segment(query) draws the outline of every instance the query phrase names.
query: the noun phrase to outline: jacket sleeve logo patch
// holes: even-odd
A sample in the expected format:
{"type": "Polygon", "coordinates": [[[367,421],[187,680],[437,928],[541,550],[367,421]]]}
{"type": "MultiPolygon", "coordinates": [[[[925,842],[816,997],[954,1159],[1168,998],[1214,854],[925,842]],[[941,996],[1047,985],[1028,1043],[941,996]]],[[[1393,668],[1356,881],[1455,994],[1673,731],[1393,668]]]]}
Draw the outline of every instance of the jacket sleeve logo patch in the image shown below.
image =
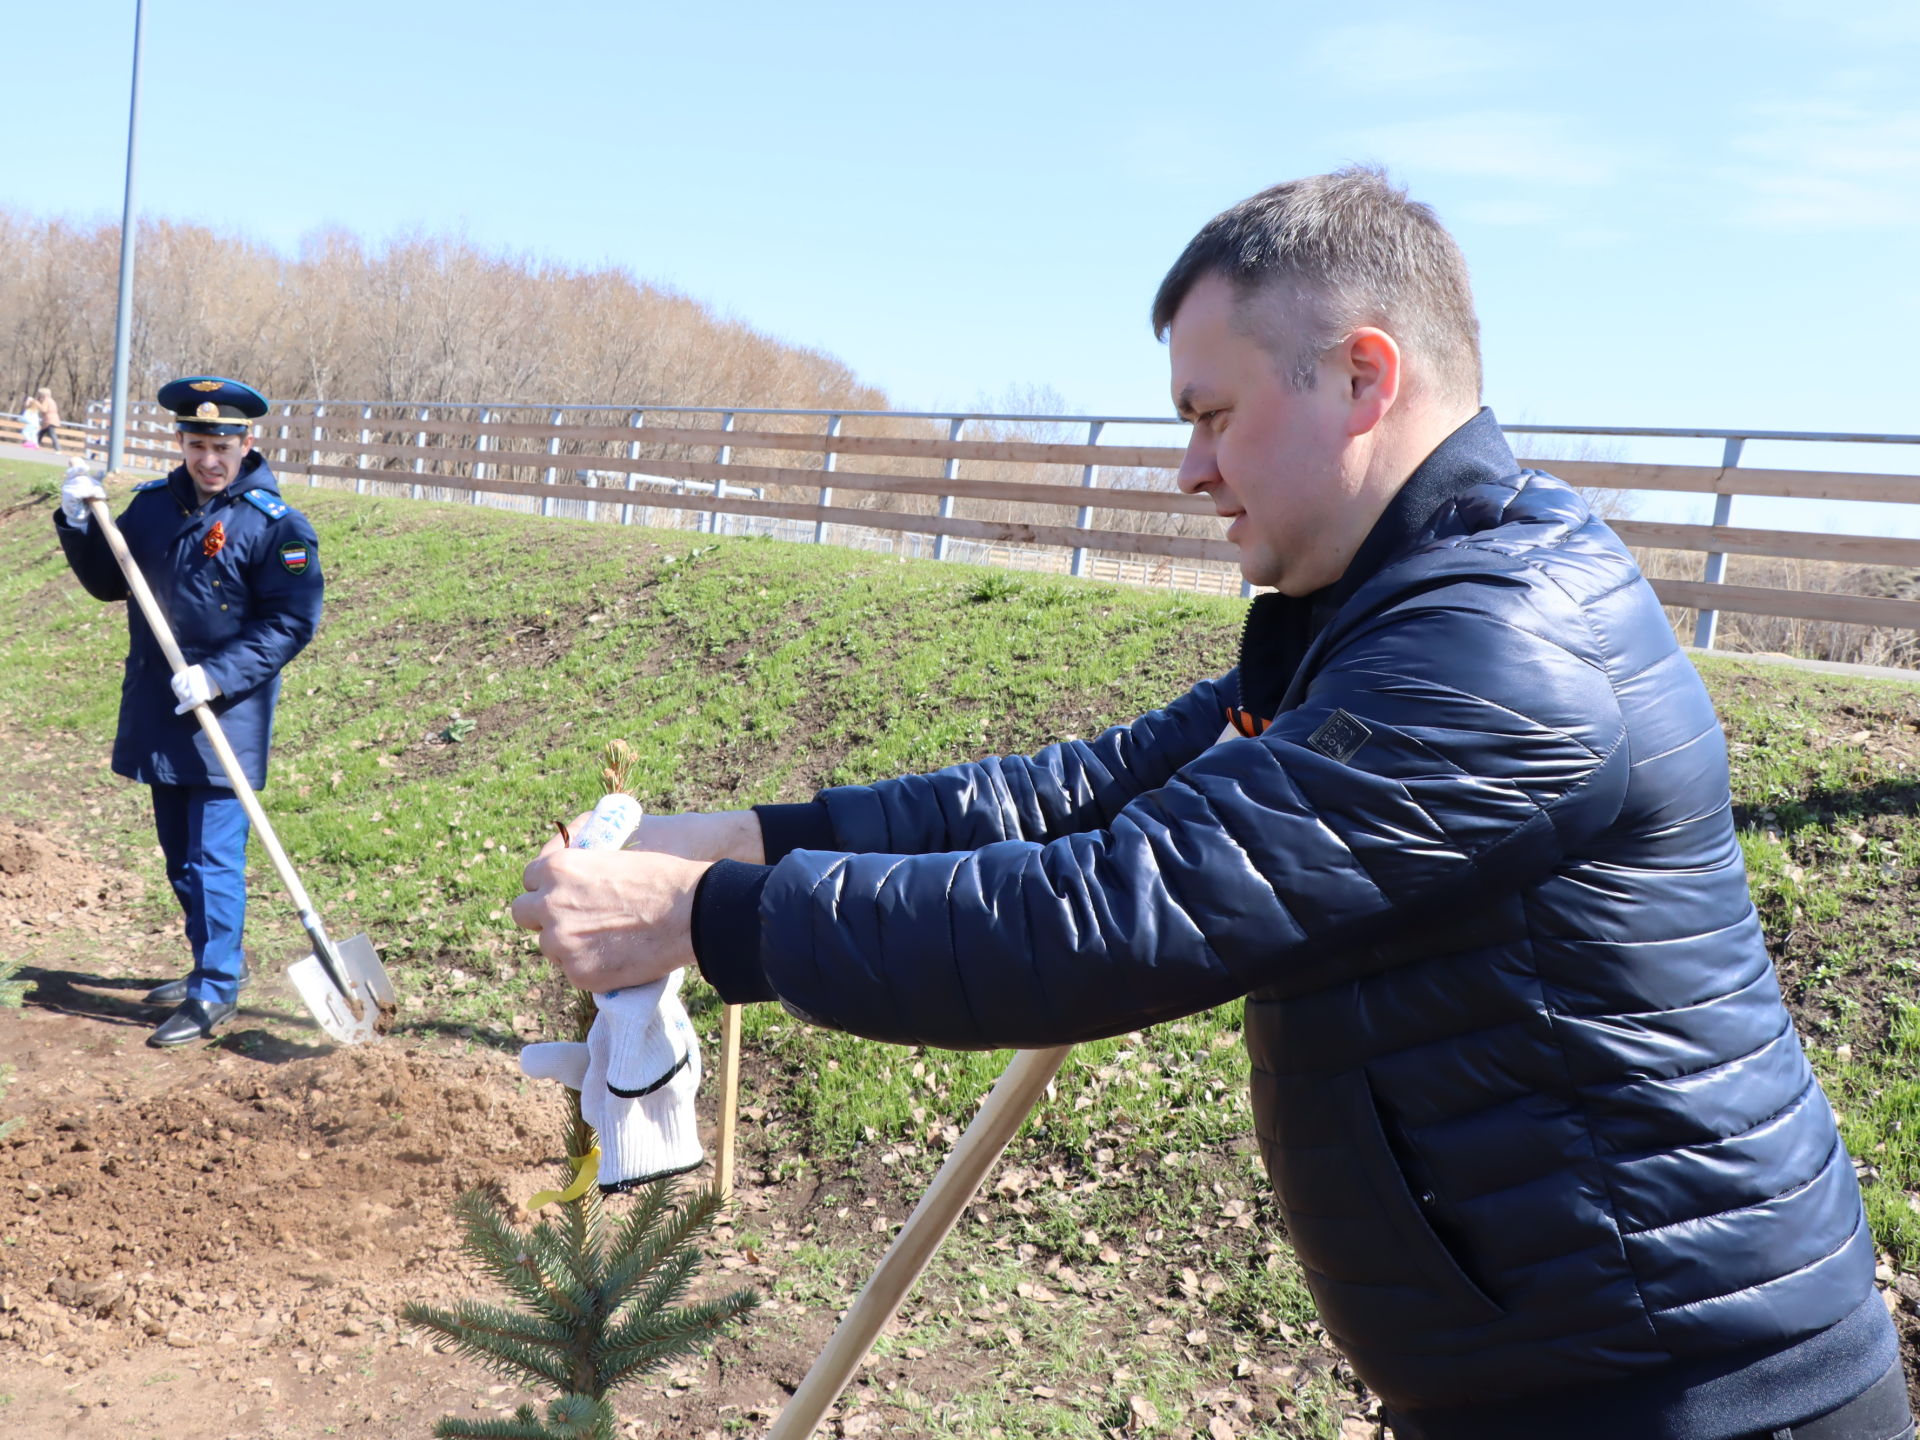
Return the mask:
{"type": "Polygon", "coordinates": [[[283,566],[290,574],[299,575],[305,573],[309,567],[311,560],[309,548],[304,542],[290,542],[281,546],[278,553],[283,566]]]}
{"type": "Polygon", "coordinates": [[[1349,763],[1356,752],[1371,738],[1372,730],[1342,709],[1336,709],[1308,738],[1307,745],[1316,751],[1342,764],[1349,763]]]}

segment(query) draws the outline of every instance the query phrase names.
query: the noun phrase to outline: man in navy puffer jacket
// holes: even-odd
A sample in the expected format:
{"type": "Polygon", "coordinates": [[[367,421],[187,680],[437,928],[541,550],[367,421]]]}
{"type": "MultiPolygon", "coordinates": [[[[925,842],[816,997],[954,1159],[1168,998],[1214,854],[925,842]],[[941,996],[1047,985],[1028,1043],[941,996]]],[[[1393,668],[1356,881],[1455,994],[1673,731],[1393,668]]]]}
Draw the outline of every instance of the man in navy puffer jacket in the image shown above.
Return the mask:
{"type": "Polygon", "coordinates": [[[809,1021],[888,1041],[960,1048],[1051,1045],[1111,1035],[1246,996],[1256,1123],[1265,1160],[1326,1328],[1384,1404],[1401,1439],[1886,1440],[1912,1435],[1898,1355],[1851,1164],[1783,1006],[1749,894],[1732,820],[1724,741],[1703,688],[1627,549],[1564,482],[1517,466],[1479,392],[1478,340],[1464,264],[1439,222],[1372,170],[1354,169],[1274,188],[1211,221],[1166,278],[1155,306],[1181,414],[1194,423],[1181,488],[1212,498],[1257,585],[1237,669],[1102,737],[740,813],[650,818],[624,853],[544,852],[514,910],[575,982],[597,990],[644,982],[693,959],[728,1001],[778,1000],[809,1021]]]}

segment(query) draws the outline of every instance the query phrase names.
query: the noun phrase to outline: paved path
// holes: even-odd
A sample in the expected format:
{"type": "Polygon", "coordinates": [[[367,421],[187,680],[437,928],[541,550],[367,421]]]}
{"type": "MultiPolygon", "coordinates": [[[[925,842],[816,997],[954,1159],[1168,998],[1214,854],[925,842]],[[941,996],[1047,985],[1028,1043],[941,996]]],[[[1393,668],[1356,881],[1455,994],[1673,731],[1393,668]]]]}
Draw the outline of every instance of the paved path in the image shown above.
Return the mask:
{"type": "MultiPolygon", "coordinates": [[[[28,447],[16,444],[0,443],[0,459],[38,463],[62,468],[71,460],[78,457],[78,452],[73,450],[55,451],[42,447],[28,447]]],[[[124,474],[156,474],[161,473],[142,465],[123,466],[124,474]]]]}

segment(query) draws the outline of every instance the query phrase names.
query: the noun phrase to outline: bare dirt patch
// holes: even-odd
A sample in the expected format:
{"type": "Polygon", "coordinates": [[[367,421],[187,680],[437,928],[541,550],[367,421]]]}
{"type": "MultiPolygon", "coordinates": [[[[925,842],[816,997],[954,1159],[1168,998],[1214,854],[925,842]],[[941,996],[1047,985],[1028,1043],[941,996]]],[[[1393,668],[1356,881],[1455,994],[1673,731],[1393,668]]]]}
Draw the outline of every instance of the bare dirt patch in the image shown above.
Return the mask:
{"type": "MultiPolygon", "coordinates": [[[[440,1414],[502,1415],[533,1397],[404,1329],[396,1315],[403,1301],[498,1297],[459,1252],[450,1202],[477,1184],[521,1200],[556,1177],[560,1104],[552,1089],[522,1081],[507,1035],[450,1040],[430,1027],[350,1051],[328,1047],[269,962],[218,1042],[158,1053],[142,1043],[161,1014],[138,1000],[146,985],[180,971],[178,929],[141,918],[136,878],[85,859],[55,836],[11,825],[0,831],[11,895],[30,908],[70,893],[92,897],[82,925],[35,928],[26,947],[34,989],[23,1010],[0,1010],[0,1066],[11,1067],[0,1116],[20,1121],[0,1142],[0,1419],[7,1434],[225,1440],[329,1435],[424,1436],[440,1414]]],[[[798,1082],[748,1053],[739,1177],[731,1220],[714,1235],[696,1294],[754,1286],[767,1303],[709,1353],[621,1393],[624,1434],[712,1439],[762,1430],[792,1392],[926,1179],[868,1154],[846,1172],[801,1169],[763,1142],[763,1122],[781,1119],[778,1096],[798,1082]]],[[[985,1301],[970,1277],[922,1286],[823,1434],[940,1434],[937,1406],[994,1387],[1004,1347],[1019,1343],[1005,1300],[985,1301]],[[928,1325],[960,1342],[920,1348],[907,1332],[928,1325]]],[[[1034,1171],[1018,1184],[1005,1175],[982,1202],[977,1253],[1022,1266],[1024,1304],[1093,1317],[1084,1338],[1094,1348],[1139,1325],[1151,1345],[1179,1347],[1200,1301],[1183,1293],[1195,1257],[1170,1247],[1147,1263],[1135,1254],[1078,1270],[1007,1236],[1030,1210],[1034,1171]]],[[[1239,1435],[1286,1412],[1303,1384],[1352,1393],[1332,1354],[1309,1344],[1273,1348],[1236,1342],[1170,1435],[1239,1435]]],[[[1092,1359],[1062,1390],[1103,1394],[1116,1379],[1092,1359]]],[[[711,1148],[714,1086],[699,1101],[711,1148]]]]}
{"type": "MultiPolygon", "coordinates": [[[[279,1026],[249,1015],[230,1043],[156,1055],[136,1042],[100,1042],[97,1022],[35,1007],[0,1021],[0,1053],[20,1065],[14,1106],[25,1122],[0,1142],[0,1194],[12,1218],[0,1264],[0,1389],[19,1434],[216,1436],[423,1435],[441,1413],[501,1413],[527,1398],[457,1356],[436,1352],[395,1319],[409,1298],[445,1303],[486,1292],[459,1253],[449,1208],[456,1195],[481,1184],[521,1198],[554,1178],[556,1097],[543,1087],[524,1085],[509,1055],[394,1042],[344,1052],[273,1041],[279,1026]]],[[[785,1392],[735,1351],[677,1370],[622,1405],[635,1434],[716,1435],[729,1412],[775,1408],[785,1392]]],[[[812,1352],[810,1333],[765,1356],[797,1378],[812,1352]]],[[[726,1234],[708,1287],[743,1279],[726,1234]]]]}
{"type": "Polygon", "coordinates": [[[0,931],[36,933],[76,928],[101,933],[122,925],[126,906],[143,892],[140,881],[124,873],[107,871],[62,848],[53,838],[16,824],[0,821],[0,931]]]}
{"type": "MultiPolygon", "coordinates": [[[[177,933],[143,927],[127,907],[143,890],[137,878],[92,864],[50,835],[0,823],[0,923],[18,932],[34,989],[23,1009],[0,1012],[0,1060],[10,1079],[0,1110],[17,1123],[0,1141],[0,1202],[9,1218],[0,1252],[0,1413],[10,1434],[182,1436],[423,1435],[442,1412],[502,1412],[527,1399],[455,1355],[436,1353],[395,1319],[407,1299],[446,1303],[485,1292],[458,1251],[450,1202],[476,1185],[521,1198],[552,1182],[559,1158],[557,1092],[522,1080],[510,1051],[405,1038],[345,1051],[329,1047],[271,974],[247,991],[241,1015],[217,1043],[157,1053],[142,1042],[162,1014],[138,1001],[146,985],[179,969],[177,933]],[[98,936],[110,930],[143,936],[133,954],[102,956],[98,936]]],[[[622,1406],[646,1434],[715,1434],[727,1412],[776,1406],[783,1393],[760,1373],[725,1382],[716,1357],[683,1370],[622,1406]]],[[[736,1286],[749,1266],[734,1254],[723,1231],[711,1285],[736,1286]]],[[[811,1334],[787,1343],[794,1382],[813,1352],[811,1334]]],[[[739,1196],[742,1214],[767,1203],[748,1185],[739,1196]]]]}

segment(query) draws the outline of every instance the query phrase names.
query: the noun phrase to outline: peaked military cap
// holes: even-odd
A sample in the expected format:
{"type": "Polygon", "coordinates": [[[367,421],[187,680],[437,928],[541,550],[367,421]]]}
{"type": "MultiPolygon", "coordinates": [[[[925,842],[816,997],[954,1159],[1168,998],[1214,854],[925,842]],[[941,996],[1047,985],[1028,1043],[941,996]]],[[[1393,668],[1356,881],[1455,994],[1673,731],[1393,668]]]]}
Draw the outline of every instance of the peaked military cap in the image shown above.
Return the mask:
{"type": "Polygon", "coordinates": [[[184,432],[217,435],[245,434],[250,421],[265,415],[269,403],[256,391],[241,382],[219,377],[193,376],[175,380],[160,388],[156,398],[161,405],[175,414],[177,429],[184,432]]]}

